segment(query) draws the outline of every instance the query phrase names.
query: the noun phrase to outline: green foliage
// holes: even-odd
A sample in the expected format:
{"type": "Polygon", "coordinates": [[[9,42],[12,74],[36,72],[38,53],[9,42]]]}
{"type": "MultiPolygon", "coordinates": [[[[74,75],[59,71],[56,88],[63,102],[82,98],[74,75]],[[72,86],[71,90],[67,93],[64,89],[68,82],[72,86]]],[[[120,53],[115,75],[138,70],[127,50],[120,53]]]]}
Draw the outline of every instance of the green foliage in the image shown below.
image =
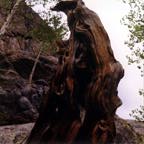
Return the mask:
{"type": "MultiPolygon", "coordinates": [[[[128,27],[130,34],[129,33],[129,38],[125,43],[130,49],[131,50],[131,54],[128,56],[127,56],[129,64],[137,63],[137,68],[141,70],[141,76],[144,77],[144,1],[142,0],[123,0],[124,3],[128,5],[130,9],[128,14],[122,19],[122,23],[126,26],[128,27]]],[[[133,110],[130,116],[134,117],[135,119],[140,121],[144,121],[144,105],[142,106],[140,106],[140,108],[133,110]]],[[[144,97],[144,89],[142,89],[139,91],[139,95],[144,97]]]]}
{"type": "Polygon", "coordinates": [[[132,116],[134,118],[136,119],[134,120],[140,121],[144,121],[144,106],[140,106],[140,108],[138,109],[133,110],[131,114],[129,115],[132,116]]]}
{"type": "MultiPolygon", "coordinates": [[[[139,108],[132,110],[132,113],[131,111],[130,116],[134,118],[135,120],[140,121],[144,121],[144,105],[141,105],[139,108]]],[[[139,92],[139,94],[141,97],[142,95],[144,99],[144,89],[140,89],[139,92]]]]}
{"type": "Polygon", "coordinates": [[[136,63],[138,64],[138,68],[140,68],[142,66],[144,59],[144,1],[142,0],[124,0],[122,1],[128,5],[130,9],[128,14],[122,19],[122,23],[128,27],[130,33],[129,38],[125,43],[131,50],[131,55],[127,56],[128,60],[129,60],[129,64],[136,63]]]}
{"type": "Polygon", "coordinates": [[[43,20],[43,21],[38,29],[34,29],[30,32],[33,37],[36,38],[42,42],[42,45],[44,52],[48,50],[50,53],[54,53],[56,49],[55,45],[53,45],[54,41],[60,39],[64,39],[66,35],[68,30],[67,29],[66,25],[61,21],[62,17],[63,16],[59,14],[50,10],[50,8],[58,2],[58,0],[26,0],[27,4],[33,8],[33,9],[37,9],[38,13],[41,17],[43,20]],[[39,5],[42,8],[38,8],[39,5]]]}
{"type": "Polygon", "coordinates": [[[26,0],[27,4],[33,8],[36,9],[35,7],[37,7],[37,9],[39,9],[38,12],[38,13],[43,19],[48,26],[51,27],[54,32],[56,37],[54,38],[59,39],[64,38],[67,32],[67,29],[65,23],[64,25],[64,21],[62,24],[61,18],[62,20],[62,15],[57,13],[50,10],[50,7],[54,6],[58,1],[59,0],[26,0]],[[39,5],[41,8],[38,8],[39,5]]]}

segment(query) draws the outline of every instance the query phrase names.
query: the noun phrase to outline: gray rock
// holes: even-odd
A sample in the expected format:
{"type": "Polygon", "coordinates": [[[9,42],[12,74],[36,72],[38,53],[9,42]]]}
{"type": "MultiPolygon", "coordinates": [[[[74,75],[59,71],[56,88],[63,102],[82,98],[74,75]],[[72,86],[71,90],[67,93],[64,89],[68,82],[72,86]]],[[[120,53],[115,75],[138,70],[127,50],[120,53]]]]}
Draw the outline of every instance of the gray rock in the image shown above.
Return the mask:
{"type": "Polygon", "coordinates": [[[0,96],[6,95],[6,91],[0,86],[0,96]]]}
{"type": "Polygon", "coordinates": [[[28,110],[33,108],[32,104],[31,103],[28,99],[27,97],[22,96],[19,100],[18,102],[19,106],[21,109],[22,110],[28,110]]]}
{"type": "MultiPolygon", "coordinates": [[[[141,130],[140,133],[137,133],[138,129],[144,129],[144,125],[140,122],[132,121],[129,123],[129,120],[124,120],[117,117],[116,119],[116,123],[117,135],[115,140],[115,144],[144,144],[144,134],[141,130]],[[135,123],[137,126],[137,123],[140,127],[135,128],[135,123]]],[[[30,123],[28,124],[18,125],[4,126],[0,127],[0,144],[19,144],[25,141],[30,133],[31,130],[34,124],[35,123],[30,123]]]]}
{"type": "Polygon", "coordinates": [[[129,121],[124,120],[120,118],[116,117],[116,122],[115,120],[116,127],[116,131],[117,133],[115,141],[115,144],[144,144],[144,131],[142,133],[142,131],[138,133],[138,129],[142,129],[144,130],[144,124],[143,122],[139,122],[133,121],[134,122],[130,124],[129,121]],[[137,128],[135,127],[135,123],[143,123],[143,124],[139,126],[141,127],[137,128]]]}
{"type": "Polygon", "coordinates": [[[26,139],[30,132],[34,124],[32,123],[28,124],[18,125],[2,126],[0,128],[0,144],[19,144],[26,139]]]}

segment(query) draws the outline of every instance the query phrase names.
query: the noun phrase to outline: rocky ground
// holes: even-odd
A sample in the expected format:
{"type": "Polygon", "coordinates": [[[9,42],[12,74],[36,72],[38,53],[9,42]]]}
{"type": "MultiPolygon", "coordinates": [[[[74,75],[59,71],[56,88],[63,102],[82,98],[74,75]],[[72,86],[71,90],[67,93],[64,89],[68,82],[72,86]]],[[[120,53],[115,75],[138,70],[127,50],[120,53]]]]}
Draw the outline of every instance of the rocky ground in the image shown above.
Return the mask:
{"type": "Polygon", "coordinates": [[[34,124],[33,123],[29,123],[29,124],[16,125],[2,126],[0,128],[0,144],[19,144],[23,142],[29,134],[34,124]]]}
{"type": "Polygon", "coordinates": [[[134,127],[135,131],[139,134],[143,134],[144,136],[144,122],[140,122],[132,120],[127,120],[130,125],[134,127]]]}
{"type": "Polygon", "coordinates": [[[116,129],[117,133],[115,141],[115,144],[144,144],[144,122],[140,122],[132,120],[125,120],[118,117],[117,116],[115,121],[116,127],[116,129]]]}
{"type": "MultiPolygon", "coordinates": [[[[144,144],[144,122],[137,122],[132,120],[128,120],[126,121],[122,119],[118,118],[116,118],[116,123],[117,135],[115,140],[115,144],[144,144]]],[[[28,124],[17,125],[1,126],[0,129],[0,144],[22,144],[22,142],[24,142],[29,134],[34,124],[35,123],[30,123],[28,124]]]]}

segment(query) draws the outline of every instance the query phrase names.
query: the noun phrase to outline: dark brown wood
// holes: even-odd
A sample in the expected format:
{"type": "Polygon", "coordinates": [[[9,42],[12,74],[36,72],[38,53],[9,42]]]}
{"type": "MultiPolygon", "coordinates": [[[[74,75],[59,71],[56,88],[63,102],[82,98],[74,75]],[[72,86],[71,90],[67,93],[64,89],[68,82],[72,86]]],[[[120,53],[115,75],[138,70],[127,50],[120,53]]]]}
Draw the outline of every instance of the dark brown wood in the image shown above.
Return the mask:
{"type": "Polygon", "coordinates": [[[113,53],[108,35],[103,26],[97,14],[87,8],[81,0],[73,0],[72,2],[66,1],[61,2],[56,5],[53,10],[65,12],[68,18],[68,25],[70,29],[71,34],[67,46],[63,43],[59,43],[60,47],[69,47],[69,50],[66,49],[64,53],[60,56],[56,74],[54,78],[51,83],[51,87],[48,95],[45,96],[42,104],[41,109],[40,115],[32,131],[30,136],[27,141],[27,144],[34,143],[91,143],[95,144],[102,143],[100,144],[112,143],[116,133],[115,129],[114,118],[116,109],[122,104],[118,96],[117,87],[120,80],[124,76],[124,71],[121,65],[115,58],[113,53]]]}

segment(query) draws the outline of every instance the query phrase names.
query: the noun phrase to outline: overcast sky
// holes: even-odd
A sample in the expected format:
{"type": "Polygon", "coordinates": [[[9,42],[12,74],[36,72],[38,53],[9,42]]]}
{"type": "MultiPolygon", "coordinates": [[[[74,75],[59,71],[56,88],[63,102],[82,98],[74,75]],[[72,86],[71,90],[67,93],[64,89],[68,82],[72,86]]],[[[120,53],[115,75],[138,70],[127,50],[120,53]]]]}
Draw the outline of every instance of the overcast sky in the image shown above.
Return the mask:
{"type": "MultiPolygon", "coordinates": [[[[125,75],[123,79],[120,82],[118,89],[119,93],[119,97],[120,97],[123,103],[123,104],[119,109],[118,107],[117,114],[121,117],[127,119],[131,118],[129,115],[133,109],[138,108],[139,106],[144,104],[144,99],[138,94],[138,90],[144,86],[143,82],[143,78],[140,76],[140,72],[135,65],[128,66],[128,60],[126,59],[126,55],[130,54],[130,50],[129,49],[124,43],[128,36],[128,29],[121,24],[120,21],[124,15],[128,13],[128,8],[125,4],[120,1],[122,0],[83,0],[88,8],[89,8],[96,12],[99,16],[106,30],[107,31],[111,41],[112,48],[114,52],[116,59],[120,61],[120,62],[123,66],[125,70],[125,75]]],[[[35,10],[39,10],[43,7],[39,5],[35,10]]]]}
{"type": "Polygon", "coordinates": [[[121,18],[128,12],[128,8],[125,4],[120,1],[122,0],[84,0],[86,6],[95,11],[100,17],[103,24],[109,35],[111,42],[112,48],[114,52],[116,58],[120,61],[123,66],[125,70],[125,75],[123,79],[121,81],[118,88],[119,92],[119,96],[121,99],[123,103],[123,105],[117,110],[117,114],[121,117],[126,119],[130,118],[129,113],[134,109],[139,107],[139,105],[144,105],[144,99],[138,94],[138,90],[144,86],[143,83],[143,79],[140,75],[140,72],[135,65],[133,65],[129,66],[126,57],[130,52],[129,48],[125,45],[124,46],[124,41],[126,40],[128,35],[128,31],[126,27],[123,26],[120,22],[121,18]]]}

